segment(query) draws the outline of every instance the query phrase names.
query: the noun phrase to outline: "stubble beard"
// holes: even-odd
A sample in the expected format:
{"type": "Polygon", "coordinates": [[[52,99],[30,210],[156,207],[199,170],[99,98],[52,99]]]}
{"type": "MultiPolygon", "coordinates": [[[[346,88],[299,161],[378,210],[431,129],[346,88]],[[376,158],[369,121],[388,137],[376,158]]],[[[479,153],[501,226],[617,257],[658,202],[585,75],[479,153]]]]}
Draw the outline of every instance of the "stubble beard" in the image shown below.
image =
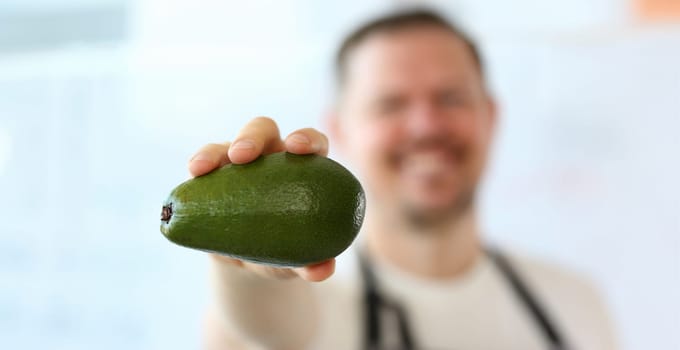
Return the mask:
{"type": "Polygon", "coordinates": [[[400,210],[406,224],[410,229],[420,232],[442,232],[440,228],[454,224],[472,211],[476,200],[476,191],[473,189],[467,189],[461,193],[447,205],[439,209],[434,210],[420,207],[412,203],[407,202],[403,203],[400,210]]]}

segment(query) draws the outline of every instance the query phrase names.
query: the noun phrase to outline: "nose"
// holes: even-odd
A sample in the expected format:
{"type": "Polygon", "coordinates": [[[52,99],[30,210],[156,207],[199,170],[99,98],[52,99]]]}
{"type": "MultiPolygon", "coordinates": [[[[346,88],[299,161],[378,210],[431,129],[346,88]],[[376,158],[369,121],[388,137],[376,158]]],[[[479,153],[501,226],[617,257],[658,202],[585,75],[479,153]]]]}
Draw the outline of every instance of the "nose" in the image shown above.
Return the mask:
{"type": "Polygon", "coordinates": [[[408,117],[408,131],[415,137],[426,137],[440,134],[445,131],[445,125],[444,125],[446,118],[437,110],[436,106],[429,102],[423,101],[413,105],[408,117]]]}

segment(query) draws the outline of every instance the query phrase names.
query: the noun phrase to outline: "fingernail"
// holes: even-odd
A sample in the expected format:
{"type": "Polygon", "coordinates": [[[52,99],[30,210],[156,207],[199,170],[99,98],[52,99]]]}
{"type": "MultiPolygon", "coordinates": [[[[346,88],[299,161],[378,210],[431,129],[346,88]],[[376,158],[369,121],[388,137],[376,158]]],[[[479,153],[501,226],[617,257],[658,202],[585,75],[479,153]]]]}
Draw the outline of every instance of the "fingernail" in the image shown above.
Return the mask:
{"type": "Polygon", "coordinates": [[[231,145],[231,149],[253,149],[255,148],[255,144],[253,141],[249,140],[240,140],[235,143],[231,145]]]}
{"type": "Polygon", "coordinates": [[[290,136],[290,140],[296,143],[300,144],[309,145],[310,143],[310,141],[308,137],[304,135],[300,134],[295,134],[290,136]]]}
{"type": "Polygon", "coordinates": [[[190,159],[190,163],[192,161],[211,161],[213,160],[209,153],[199,152],[190,159]]]}

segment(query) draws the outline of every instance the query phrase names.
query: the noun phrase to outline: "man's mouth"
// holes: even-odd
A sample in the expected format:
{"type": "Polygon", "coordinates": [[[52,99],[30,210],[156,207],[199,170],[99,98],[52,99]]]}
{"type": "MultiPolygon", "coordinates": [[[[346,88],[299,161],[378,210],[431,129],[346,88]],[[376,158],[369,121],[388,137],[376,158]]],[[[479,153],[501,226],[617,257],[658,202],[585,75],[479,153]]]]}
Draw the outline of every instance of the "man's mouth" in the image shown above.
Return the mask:
{"type": "Polygon", "coordinates": [[[418,150],[406,153],[401,159],[400,166],[401,173],[404,178],[412,180],[435,180],[450,176],[456,172],[457,157],[453,150],[445,148],[429,148],[431,149],[418,150]]]}

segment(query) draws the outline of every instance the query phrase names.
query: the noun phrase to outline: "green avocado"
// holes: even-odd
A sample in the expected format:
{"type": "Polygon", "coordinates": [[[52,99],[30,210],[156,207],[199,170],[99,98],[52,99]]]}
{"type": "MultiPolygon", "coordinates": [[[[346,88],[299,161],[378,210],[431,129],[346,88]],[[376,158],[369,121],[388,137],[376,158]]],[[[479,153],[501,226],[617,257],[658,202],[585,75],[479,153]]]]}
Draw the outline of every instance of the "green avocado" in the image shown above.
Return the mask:
{"type": "Polygon", "coordinates": [[[357,235],[362,224],[365,210],[365,195],[360,183],[348,170],[333,160],[318,155],[298,155],[283,152],[262,156],[250,163],[238,165],[229,164],[206,175],[186,181],[175,188],[163,205],[161,217],[161,231],[167,239],[181,246],[217,253],[248,261],[278,266],[301,266],[320,262],[337,256],[349,246],[357,235]]]}

